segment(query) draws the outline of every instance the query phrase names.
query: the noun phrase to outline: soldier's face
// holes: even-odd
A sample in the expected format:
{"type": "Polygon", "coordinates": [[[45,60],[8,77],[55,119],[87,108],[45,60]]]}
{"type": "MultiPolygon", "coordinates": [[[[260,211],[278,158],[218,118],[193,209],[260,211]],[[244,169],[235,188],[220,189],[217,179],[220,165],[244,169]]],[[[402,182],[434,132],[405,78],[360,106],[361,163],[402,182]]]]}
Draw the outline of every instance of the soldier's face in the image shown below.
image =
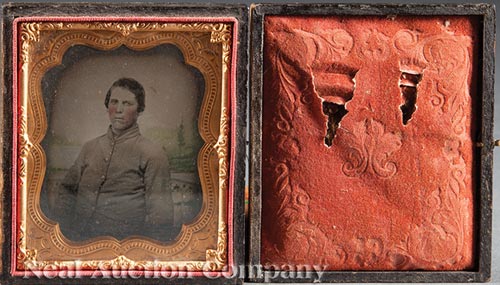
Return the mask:
{"type": "Polygon", "coordinates": [[[108,105],[108,113],[112,128],[115,133],[118,134],[134,125],[137,121],[139,115],[138,110],[138,104],[133,93],[126,89],[119,87],[115,87],[112,91],[108,105]]]}

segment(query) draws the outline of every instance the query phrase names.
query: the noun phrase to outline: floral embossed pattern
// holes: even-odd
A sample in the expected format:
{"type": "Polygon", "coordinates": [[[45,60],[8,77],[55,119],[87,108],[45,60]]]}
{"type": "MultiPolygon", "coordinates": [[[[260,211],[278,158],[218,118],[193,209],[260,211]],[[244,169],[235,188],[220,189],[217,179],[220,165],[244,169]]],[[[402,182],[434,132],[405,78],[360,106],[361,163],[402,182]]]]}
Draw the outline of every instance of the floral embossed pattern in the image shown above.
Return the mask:
{"type": "Polygon", "coordinates": [[[329,270],[463,270],[473,267],[474,221],[473,190],[474,138],[478,132],[473,123],[476,92],[478,45],[476,33],[479,22],[474,17],[399,17],[392,19],[372,17],[331,17],[321,18],[268,16],[265,23],[263,108],[262,179],[262,263],[282,266],[293,264],[322,264],[329,270]]]}
{"type": "Polygon", "coordinates": [[[397,164],[393,161],[389,161],[389,156],[401,147],[401,136],[393,133],[386,133],[383,125],[379,122],[369,119],[355,124],[352,132],[346,132],[346,137],[349,141],[349,145],[345,151],[347,155],[347,159],[342,166],[342,172],[347,176],[357,176],[369,173],[382,177],[392,177],[397,171],[397,164]]]}

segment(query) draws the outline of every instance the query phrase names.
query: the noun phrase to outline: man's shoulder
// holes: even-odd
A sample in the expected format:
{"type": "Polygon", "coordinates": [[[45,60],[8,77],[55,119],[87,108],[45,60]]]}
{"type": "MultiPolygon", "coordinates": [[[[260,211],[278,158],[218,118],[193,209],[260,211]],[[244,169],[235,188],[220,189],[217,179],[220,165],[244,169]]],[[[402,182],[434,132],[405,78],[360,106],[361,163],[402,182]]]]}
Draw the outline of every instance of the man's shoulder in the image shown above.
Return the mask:
{"type": "Polygon", "coordinates": [[[96,146],[102,141],[107,139],[107,135],[105,134],[102,135],[85,142],[83,145],[83,150],[88,149],[90,150],[95,149],[96,146]]]}
{"type": "Polygon", "coordinates": [[[144,153],[148,155],[154,156],[161,155],[165,155],[165,152],[161,145],[141,135],[138,138],[138,146],[141,150],[144,153]]]}

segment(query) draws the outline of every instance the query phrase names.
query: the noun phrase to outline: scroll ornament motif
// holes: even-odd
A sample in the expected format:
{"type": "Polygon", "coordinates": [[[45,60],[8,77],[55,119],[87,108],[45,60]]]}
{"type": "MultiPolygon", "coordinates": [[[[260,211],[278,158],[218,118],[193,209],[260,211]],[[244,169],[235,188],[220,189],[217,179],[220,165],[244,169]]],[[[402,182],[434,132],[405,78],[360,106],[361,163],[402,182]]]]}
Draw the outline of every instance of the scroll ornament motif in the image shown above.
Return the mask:
{"type": "MultiPolygon", "coordinates": [[[[37,251],[35,250],[26,249],[22,247],[18,250],[17,257],[18,263],[21,264],[23,269],[28,269],[31,267],[35,266],[37,262],[36,259],[37,255],[37,251]]],[[[25,223],[21,223],[20,225],[20,229],[18,235],[19,244],[25,244],[26,240],[25,233],[25,227],[26,229],[25,223]]]]}
{"type": "MultiPolygon", "coordinates": [[[[466,188],[465,182],[466,178],[466,164],[460,149],[462,146],[459,139],[445,141],[442,152],[450,164],[449,173],[444,177],[449,177],[448,181],[424,196],[424,212],[428,213],[422,223],[415,225],[406,242],[397,246],[391,251],[391,255],[397,255],[400,262],[402,262],[401,266],[406,267],[412,264],[412,260],[416,259],[420,261],[439,262],[434,269],[439,269],[441,265],[453,265],[461,261],[465,236],[465,227],[470,226],[465,213],[468,213],[469,201],[462,196],[466,188]],[[429,237],[440,237],[432,239],[429,237]]],[[[449,108],[453,108],[452,104],[449,108]]]]}
{"type": "MultiPolygon", "coordinates": [[[[440,108],[443,113],[451,114],[451,125],[454,132],[454,139],[446,140],[442,152],[449,162],[449,181],[424,195],[423,212],[428,213],[422,222],[414,225],[411,233],[401,244],[389,246],[380,250],[377,255],[380,260],[373,262],[386,262],[399,269],[413,269],[415,264],[425,264],[431,262],[432,269],[438,269],[442,266],[455,264],[461,261],[465,235],[465,227],[469,224],[464,213],[468,212],[468,200],[460,196],[465,192],[466,166],[464,158],[461,152],[462,140],[467,137],[465,126],[466,117],[464,109],[469,97],[467,85],[467,71],[471,67],[467,49],[470,44],[470,37],[454,36],[446,33],[420,40],[418,32],[403,30],[394,35],[394,46],[399,54],[406,56],[405,67],[415,70],[424,70],[436,74],[434,81],[430,83],[432,88],[431,104],[440,108]]],[[[356,163],[345,164],[342,170],[350,170],[354,174],[358,170],[367,169],[368,159],[359,159],[365,151],[358,150],[363,148],[357,147],[358,151],[352,150],[349,154],[356,163]]],[[[384,159],[386,163],[378,163],[377,166],[386,165],[385,171],[379,172],[389,177],[394,174],[395,164],[384,159]]],[[[400,147],[400,138],[389,135],[393,144],[380,144],[389,146],[387,155],[400,147]]],[[[378,131],[374,133],[382,134],[380,126],[375,126],[378,131]]],[[[376,157],[385,158],[389,156],[380,155],[376,157]]]]}
{"type": "Polygon", "coordinates": [[[396,162],[390,160],[391,154],[400,149],[402,145],[402,139],[400,134],[387,132],[383,124],[373,119],[367,119],[363,121],[355,123],[352,131],[346,130],[345,138],[347,142],[347,158],[342,167],[342,171],[346,176],[353,177],[361,176],[369,173],[381,178],[391,178],[397,171],[397,166],[396,162]]]}
{"type": "Polygon", "coordinates": [[[231,36],[231,26],[227,24],[216,24],[211,27],[212,28],[211,37],[211,43],[222,43],[222,48],[223,60],[222,58],[223,66],[223,72],[227,72],[229,68],[230,58],[231,36]]]}
{"type": "Polygon", "coordinates": [[[466,36],[457,36],[444,32],[438,35],[422,38],[419,32],[408,30],[401,30],[395,35],[393,39],[395,51],[402,56],[406,57],[408,62],[406,65],[410,68],[414,68],[424,71],[433,75],[428,77],[433,80],[428,83],[430,87],[428,89],[431,94],[431,104],[436,107],[440,108],[441,112],[453,111],[453,128],[459,136],[464,123],[465,114],[463,104],[467,97],[463,94],[457,95],[462,92],[468,93],[467,82],[467,73],[470,68],[469,49],[472,39],[466,36]],[[447,109],[445,104],[450,101],[454,106],[447,109]]]}
{"type": "Polygon", "coordinates": [[[387,59],[391,53],[389,42],[390,38],[383,33],[375,29],[366,31],[361,35],[361,39],[360,46],[358,50],[359,55],[363,58],[368,60],[383,61],[387,59]]]}
{"type": "MultiPolygon", "coordinates": [[[[292,187],[290,182],[289,171],[286,161],[274,162],[276,182],[273,188],[277,189],[277,201],[280,201],[280,205],[277,211],[277,218],[279,225],[279,230],[284,231],[287,238],[284,242],[289,243],[303,242],[299,248],[316,249],[320,243],[322,249],[326,246],[327,242],[326,238],[317,227],[308,220],[307,216],[310,199],[310,196],[301,188],[297,186],[292,187]]],[[[300,150],[297,140],[293,136],[292,125],[294,114],[298,107],[297,105],[300,101],[301,94],[294,83],[298,75],[296,68],[285,61],[283,54],[277,52],[274,59],[277,75],[278,73],[280,93],[286,98],[279,101],[277,115],[274,119],[277,128],[277,132],[273,135],[273,139],[278,142],[278,146],[281,151],[291,151],[295,154],[299,154],[300,150]]],[[[279,244],[276,248],[281,255],[279,244]]]]}
{"type": "MultiPolygon", "coordinates": [[[[221,43],[223,51],[223,67],[225,72],[229,69],[232,32],[232,25],[223,23],[193,23],[185,24],[152,22],[148,23],[144,22],[138,23],[106,22],[93,22],[91,23],[84,23],[83,26],[91,30],[107,30],[115,31],[126,37],[135,32],[142,31],[156,31],[164,29],[175,30],[179,30],[204,31],[211,32],[211,37],[210,41],[213,43],[221,43]]],[[[21,59],[23,63],[27,63],[29,58],[28,54],[32,42],[37,42],[40,38],[40,31],[45,30],[58,30],[65,29],[70,30],[79,26],[72,23],[64,23],[60,22],[54,23],[32,22],[32,23],[22,23],[21,36],[22,46],[21,59]]]]}
{"type": "Polygon", "coordinates": [[[423,211],[429,213],[420,224],[415,224],[406,242],[398,245],[389,252],[390,256],[396,256],[403,268],[410,266],[414,260],[438,262],[433,269],[438,269],[444,265],[453,265],[461,261],[465,236],[465,228],[470,226],[467,217],[469,201],[462,196],[466,190],[466,163],[461,150],[464,140],[468,137],[466,127],[467,117],[465,111],[470,96],[467,85],[470,63],[468,47],[472,44],[470,37],[458,36],[443,32],[442,34],[422,39],[416,31],[402,30],[395,35],[394,45],[398,52],[410,54],[413,62],[425,62],[427,66],[426,72],[434,74],[433,80],[430,84],[432,93],[431,104],[439,109],[448,116],[452,127],[453,136],[444,142],[442,153],[449,163],[449,172],[443,177],[449,177],[447,181],[424,195],[423,211]],[[430,237],[440,237],[431,239],[430,237]]]}
{"type": "MultiPolygon", "coordinates": [[[[115,270],[135,270],[139,271],[150,270],[160,270],[163,268],[159,264],[153,261],[142,261],[138,262],[121,255],[111,260],[95,260],[72,262],[67,264],[64,262],[59,262],[37,261],[36,253],[35,251],[34,255],[27,258],[23,258],[24,262],[22,263],[23,267],[20,269],[37,270],[41,268],[54,271],[67,269],[78,270],[86,270],[98,268],[101,272],[115,270]]],[[[186,269],[191,270],[195,270],[198,268],[204,268],[204,263],[200,263],[200,265],[195,268],[190,265],[186,266],[186,269]]]]}
{"type": "MultiPolygon", "coordinates": [[[[301,102],[308,105],[311,101],[303,91],[304,87],[298,87],[297,78],[303,78],[304,72],[309,73],[314,72],[314,68],[315,63],[331,62],[340,60],[348,55],[352,50],[354,43],[352,36],[346,31],[342,29],[324,30],[314,33],[309,32],[297,29],[293,29],[294,40],[301,41],[305,46],[305,56],[301,54],[299,58],[295,58],[297,55],[290,54],[291,52],[285,49],[279,50],[272,58],[279,80],[279,85],[280,93],[287,97],[287,103],[284,107],[288,110],[283,110],[282,114],[287,113],[285,121],[277,122],[279,129],[289,128],[289,123],[297,107],[296,103],[301,102]],[[294,61],[299,60],[299,62],[294,61]]],[[[307,75],[312,78],[312,73],[307,75]]],[[[285,44],[294,44],[292,42],[285,44]]]]}
{"type": "Polygon", "coordinates": [[[67,28],[71,28],[73,24],[69,23],[53,23],[33,22],[28,23],[22,23],[20,33],[21,44],[20,59],[21,65],[29,63],[30,53],[32,43],[40,41],[40,34],[41,30],[51,30],[67,28]]]}
{"type": "Polygon", "coordinates": [[[463,213],[467,213],[468,201],[464,198],[460,197],[461,192],[465,190],[465,173],[461,171],[465,168],[465,162],[460,156],[458,149],[455,149],[446,154],[450,161],[452,166],[450,170],[448,184],[434,190],[427,196],[424,207],[429,214],[420,226],[419,224],[412,232],[410,236],[408,248],[414,257],[416,256],[425,261],[438,261],[444,264],[452,265],[460,261],[464,243],[464,229],[468,222],[466,221],[463,213]],[[427,240],[428,236],[439,236],[439,239],[432,240],[427,240]]]}
{"type": "Polygon", "coordinates": [[[141,30],[154,30],[160,27],[163,24],[155,23],[131,23],[111,22],[107,22],[103,23],[100,22],[96,23],[88,23],[87,26],[94,29],[97,28],[99,29],[115,31],[121,33],[121,35],[125,37],[136,31],[141,30]]]}
{"type": "Polygon", "coordinates": [[[206,264],[209,270],[213,271],[218,270],[222,270],[227,263],[227,225],[222,222],[219,227],[218,239],[217,246],[217,250],[208,249],[206,253],[206,264]]]}
{"type": "MultiPolygon", "coordinates": [[[[334,257],[340,262],[346,261],[346,252],[339,245],[333,245],[324,232],[316,225],[310,221],[307,215],[310,205],[310,195],[298,185],[293,185],[289,175],[289,169],[286,161],[273,162],[276,180],[274,187],[277,191],[277,199],[280,203],[277,213],[280,231],[285,231],[287,245],[296,244],[298,249],[305,252],[293,254],[297,257],[301,256],[314,255],[321,257],[327,251],[329,256],[334,257]]],[[[280,150],[297,156],[301,151],[298,141],[294,136],[292,127],[295,114],[300,104],[310,104],[311,99],[307,99],[308,94],[297,85],[297,79],[302,77],[304,69],[291,62],[283,52],[278,51],[272,58],[277,74],[280,93],[284,99],[278,102],[276,115],[274,119],[277,131],[273,136],[280,150]]],[[[325,60],[339,60],[349,54],[353,46],[353,37],[343,29],[321,31],[320,33],[312,33],[301,30],[292,31],[308,48],[307,58],[311,58],[305,64],[308,73],[313,64],[325,60]]],[[[282,254],[278,245],[276,254],[282,254]]],[[[285,259],[294,258],[291,256],[286,256],[285,259]]],[[[325,260],[317,260],[322,263],[325,260]]],[[[302,88],[307,89],[307,85],[302,88]]]]}
{"type": "Polygon", "coordinates": [[[81,264],[82,269],[91,268],[98,268],[103,270],[122,269],[137,270],[152,269],[155,267],[150,262],[139,263],[129,259],[122,255],[121,255],[112,260],[106,261],[86,261],[81,264]]]}
{"type": "Polygon", "coordinates": [[[219,226],[217,245],[217,249],[208,249],[206,252],[206,262],[196,262],[188,263],[187,266],[188,270],[200,271],[205,270],[215,271],[219,270],[223,270],[227,263],[227,225],[222,222],[219,226]]]}
{"type": "Polygon", "coordinates": [[[465,132],[466,120],[466,106],[470,98],[468,84],[468,75],[467,73],[470,69],[470,61],[467,48],[471,41],[470,37],[457,37],[445,36],[442,38],[433,39],[424,45],[423,55],[433,69],[431,70],[438,75],[435,84],[436,93],[441,95],[444,100],[441,105],[441,111],[451,113],[451,119],[452,129],[457,137],[463,138],[466,134],[465,132]]]}
{"type": "MultiPolygon", "coordinates": [[[[134,261],[122,255],[119,256],[111,260],[92,260],[88,261],[72,262],[68,264],[61,262],[37,261],[37,257],[36,250],[31,250],[26,253],[21,254],[18,256],[18,260],[22,261],[20,269],[29,270],[36,270],[42,268],[49,268],[54,271],[67,269],[76,266],[82,270],[91,270],[97,268],[103,271],[120,269],[121,270],[135,270],[140,271],[151,270],[162,270],[164,265],[162,265],[154,261],[134,261]]],[[[228,261],[220,255],[221,251],[217,250],[212,253],[215,255],[207,256],[207,262],[198,262],[188,263],[184,266],[178,267],[182,270],[195,271],[211,270],[210,271],[222,270],[228,261]]],[[[174,263],[172,266],[175,267],[174,263]]]]}
{"type": "Polygon", "coordinates": [[[29,56],[32,42],[38,42],[39,38],[40,23],[23,23],[21,27],[21,41],[20,62],[22,67],[29,62],[29,56]]]}
{"type": "Polygon", "coordinates": [[[353,37],[346,31],[342,29],[329,29],[323,30],[313,33],[298,29],[294,29],[293,32],[297,38],[298,38],[304,43],[307,48],[305,57],[309,59],[307,64],[310,65],[314,63],[319,63],[340,60],[348,55],[352,50],[354,43],[353,37]]]}
{"type": "MultiPolygon", "coordinates": [[[[186,269],[199,271],[204,270],[208,270],[212,271],[221,270],[227,265],[227,225],[224,223],[220,223],[217,241],[217,248],[214,250],[209,248],[206,252],[206,262],[192,262],[186,264],[186,269]]],[[[159,265],[155,262],[147,261],[135,261],[121,255],[112,260],[99,260],[83,261],[78,264],[81,269],[93,269],[97,268],[105,270],[118,268],[123,269],[146,270],[156,270],[159,265]]],[[[51,270],[58,270],[64,268],[64,262],[42,261],[38,261],[37,256],[37,250],[20,248],[17,258],[21,269],[28,269],[33,270],[50,266],[51,270]]],[[[25,230],[21,230],[19,236],[19,242],[24,242],[25,236],[25,230]]],[[[20,227],[24,229],[23,225],[20,227]]]]}
{"type": "Polygon", "coordinates": [[[21,106],[19,110],[20,111],[19,120],[18,130],[18,134],[19,142],[18,140],[19,147],[18,154],[19,152],[18,160],[19,164],[18,169],[18,180],[21,186],[22,185],[26,184],[27,168],[27,159],[30,151],[33,145],[30,141],[27,130],[27,121],[26,112],[25,108],[21,106]]]}
{"type": "Polygon", "coordinates": [[[385,261],[387,253],[383,240],[378,237],[361,237],[339,243],[326,235],[324,231],[311,221],[308,216],[311,205],[311,199],[307,192],[298,185],[293,185],[289,173],[289,169],[287,165],[283,163],[279,163],[276,168],[275,171],[278,178],[274,186],[279,192],[280,197],[284,197],[279,206],[277,218],[278,224],[278,229],[285,232],[281,242],[287,246],[285,247],[294,249],[286,252],[281,249],[281,245],[276,245],[274,249],[284,262],[282,265],[286,267],[290,262],[299,263],[313,260],[315,264],[348,264],[361,267],[374,265],[385,261]],[[309,258],[306,260],[300,260],[305,257],[309,258]]]}
{"type": "Polygon", "coordinates": [[[211,33],[210,43],[222,43],[222,54],[223,72],[227,72],[229,69],[229,65],[231,57],[230,49],[232,36],[231,35],[232,26],[230,24],[216,23],[211,24],[201,23],[191,23],[187,24],[183,24],[182,26],[191,30],[208,31],[212,32],[211,33]]]}
{"type": "Polygon", "coordinates": [[[217,152],[219,160],[219,179],[220,183],[219,187],[221,191],[226,191],[228,188],[228,172],[227,174],[228,166],[228,161],[227,163],[228,155],[228,150],[229,128],[229,113],[228,108],[224,107],[221,110],[221,115],[220,128],[221,132],[217,141],[214,147],[217,152]]]}
{"type": "Polygon", "coordinates": [[[461,261],[465,237],[465,227],[469,224],[464,213],[468,212],[468,202],[466,198],[462,198],[461,195],[465,190],[465,162],[459,150],[459,142],[450,140],[445,143],[443,153],[450,163],[450,169],[447,177],[450,177],[449,181],[444,185],[432,190],[424,197],[423,211],[427,213],[422,223],[414,225],[413,228],[406,241],[399,245],[397,245],[389,251],[389,256],[398,261],[401,268],[409,268],[416,260],[420,264],[423,262],[431,262],[435,265],[433,269],[438,269],[442,266],[447,265],[453,265],[461,261]]]}
{"type": "Polygon", "coordinates": [[[286,231],[282,242],[289,248],[294,248],[293,252],[282,252],[280,244],[276,246],[277,254],[281,256],[285,260],[292,260],[295,262],[299,262],[298,258],[302,258],[305,256],[316,256],[315,263],[326,263],[325,256],[335,259],[336,262],[344,262],[347,257],[345,250],[341,247],[332,243],[323,231],[308,218],[311,198],[307,192],[298,185],[293,185],[290,178],[288,166],[284,163],[279,163],[276,167],[275,171],[278,178],[274,186],[278,191],[278,195],[281,199],[277,213],[278,229],[286,231]]]}
{"type": "Polygon", "coordinates": [[[383,252],[384,254],[384,244],[382,239],[377,237],[368,237],[364,238],[358,238],[352,240],[352,246],[354,253],[353,260],[358,266],[363,267],[371,266],[378,263],[384,259],[383,252]]]}
{"type": "Polygon", "coordinates": [[[292,130],[292,123],[294,114],[297,110],[298,107],[296,103],[299,99],[301,95],[297,87],[294,83],[298,75],[298,73],[293,66],[286,62],[282,53],[278,52],[274,59],[275,64],[279,78],[280,93],[286,96],[286,100],[280,100],[277,106],[277,115],[274,119],[278,132],[272,135],[278,142],[278,146],[281,150],[286,152],[292,150],[294,154],[299,154],[299,147],[296,141],[293,137],[292,130]]]}

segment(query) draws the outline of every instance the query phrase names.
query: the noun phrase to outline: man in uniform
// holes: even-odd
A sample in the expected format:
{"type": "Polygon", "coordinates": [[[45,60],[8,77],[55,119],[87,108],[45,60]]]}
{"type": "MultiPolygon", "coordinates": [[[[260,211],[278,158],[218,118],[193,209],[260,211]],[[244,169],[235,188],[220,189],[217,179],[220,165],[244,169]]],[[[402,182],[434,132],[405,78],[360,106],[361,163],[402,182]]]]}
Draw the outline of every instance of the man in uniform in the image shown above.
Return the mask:
{"type": "Polygon", "coordinates": [[[140,83],[131,78],[121,78],[114,83],[106,94],[105,102],[110,122],[107,133],[85,143],[77,159],[66,175],[62,183],[64,190],[68,191],[76,197],[74,205],[71,210],[72,220],[66,227],[62,225],[63,233],[73,240],[82,240],[102,236],[109,236],[121,239],[132,236],[145,236],[164,241],[170,240],[177,232],[172,230],[173,218],[173,204],[169,181],[170,176],[167,156],[161,147],[140,135],[137,119],[145,108],[145,91],[140,83]]]}

